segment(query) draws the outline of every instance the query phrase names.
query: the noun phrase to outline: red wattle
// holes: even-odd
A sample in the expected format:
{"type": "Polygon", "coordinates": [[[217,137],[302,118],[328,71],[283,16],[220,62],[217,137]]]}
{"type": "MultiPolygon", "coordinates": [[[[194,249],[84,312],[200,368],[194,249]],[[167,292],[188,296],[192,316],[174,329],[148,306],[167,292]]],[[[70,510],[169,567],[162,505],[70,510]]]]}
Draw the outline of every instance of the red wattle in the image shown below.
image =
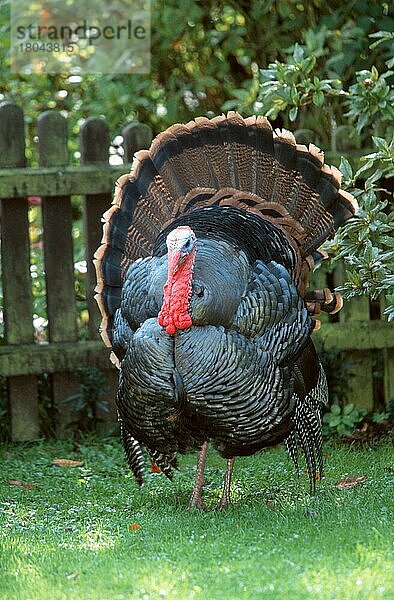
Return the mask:
{"type": "Polygon", "coordinates": [[[192,326],[192,319],[188,312],[189,308],[189,302],[192,286],[191,282],[193,272],[194,256],[193,252],[188,255],[183,262],[179,262],[181,255],[181,251],[168,251],[168,278],[164,288],[164,293],[163,304],[158,316],[158,323],[165,328],[167,333],[171,335],[178,330],[182,330],[192,326]]]}

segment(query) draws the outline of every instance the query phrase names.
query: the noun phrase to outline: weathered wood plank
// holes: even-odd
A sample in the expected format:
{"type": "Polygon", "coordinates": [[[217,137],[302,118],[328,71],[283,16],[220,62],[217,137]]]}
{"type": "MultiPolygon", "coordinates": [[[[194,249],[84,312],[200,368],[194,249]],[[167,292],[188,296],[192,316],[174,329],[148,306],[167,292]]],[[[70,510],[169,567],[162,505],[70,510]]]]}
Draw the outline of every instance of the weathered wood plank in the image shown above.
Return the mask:
{"type": "Polygon", "coordinates": [[[119,372],[116,368],[110,370],[104,370],[103,373],[106,379],[108,386],[108,392],[104,398],[108,403],[109,413],[99,411],[99,415],[102,421],[98,426],[98,433],[103,434],[114,432],[118,427],[117,419],[116,398],[118,386],[119,372]]]}
{"type": "MultiPolygon", "coordinates": [[[[74,341],[76,345],[78,338],[77,329],[77,316],[74,280],[72,228],[72,210],[70,196],[61,196],[53,199],[42,197],[42,212],[45,268],[46,274],[47,306],[49,337],[49,342],[74,341]]],[[[68,159],[67,141],[68,137],[66,119],[54,111],[47,111],[40,115],[38,122],[39,152],[40,165],[61,167],[67,163],[68,159]]],[[[73,420],[68,407],[64,405],[64,399],[77,392],[79,380],[76,374],[53,373],[52,379],[53,400],[58,412],[56,435],[61,438],[71,435],[66,426],[73,420]]]]}
{"type": "Polygon", "coordinates": [[[68,164],[68,146],[67,148],[68,136],[67,121],[61,114],[55,111],[49,110],[40,115],[37,122],[38,126],[39,158],[40,166],[45,167],[62,167],[68,164]]]}
{"type": "MultiPolygon", "coordinates": [[[[356,340],[360,341],[360,344],[354,343],[353,348],[348,358],[350,363],[352,363],[352,376],[349,381],[349,386],[350,390],[348,396],[350,402],[355,404],[360,408],[366,408],[373,411],[374,401],[373,358],[370,349],[376,349],[379,342],[376,335],[372,334],[374,330],[374,325],[378,321],[370,321],[370,316],[369,299],[366,297],[360,297],[344,303],[343,309],[339,314],[340,324],[354,325],[356,329],[350,334],[356,340]],[[365,345],[366,338],[372,343],[365,345]],[[368,324],[368,329],[364,329],[366,324],[368,324]],[[374,341],[370,338],[374,336],[374,341]]],[[[344,280],[346,265],[342,264],[336,269],[335,276],[335,284],[340,285],[344,280]]]]}
{"type": "Polygon", "coordinates": [[[385,394],[386,406],[389,402],[394,400],[394,348],[388,348],[384,350],[384,382],[385,394]]]}
{"type": "Polygon", "coordinates": [[[131,122],[125,126],[122,130],[124,154],[124,160],[130,163],[133,159],[134,153],[142,149],[149,149],[152,139],[152,131],[148,125],[137,122],[131,122]]]}
{"type": "MultiPolygon", "coordinates": [[[[24,343],[33,341],[32,306],[28,212],[28,206],[26,198],[20,197],[13,200],[5,197],[1,202],[1,219],[2,269],[4,305],[5,332],[8,343],[24,343]]],[[[7,102],[0,106],[0,169],[8,166],[25,167],[25,158],[24,120],[22,110],[17,106],[7,102]]]]}
{"type": "Polygon", "coordinates": [[[79,165],[63,167],[52,167],[5,169],[0,170],[0,197],[14,198],[31,195],[51,197],[69,195],[111,193],[118,178],[129,171],[129,165],[113,166],[104,165],[79,165]]]}
{"type": "MultiPolygon", "coordinates": [[[[0,164],[1,168],[22,167],[26,167],[25,148],[24,123],[23,110],[18,106],[8,101],[0,104],[0,164]]],[[[18,195],[23,196],[23,194],[18,195]]]]}
{"type": "Polygon", "coordinates": [[[36,376],[28,375],[22,375],[9,378],[8,385],[10,404],[11,432],[12,440],[17,441],[28,441],[39,437],[39,420],[38,405],[37,382],[36,376]]]}
{"type": "MultiPolygon", "coordinates": [[[[89,318],[89,339],[99,339],[99,327],[101,319],[100,313],[94,297],[94,291],[96,284],[96,274],[93,262],[94,254],[100,244],[102,236],[102,224],[101,219],[104,212],[109,208],[111,201],[111,194],[87,194],[84,199],[84,218],[85,252],[87,264],[87,282],[86,289],[89,318]]],[[[110,138],[108,124],[102,119],[90,118],[85,121],[80,130],[81,163],[108,164],[110,138]]]]}
{"type": "Polygon", "coordinates": [[[30,374],[52,373],[66,371],[74,371],[83,366],[93,366],[104,369],[111,368],[111,363],[109,359],[110,350],[104,346],[101,341],[79,341],[78,343],[70,342],[43,344],[28,344],[0,346],[0,371],[4,376],[9,377],[30,374]]]}
{"type": "MultiPolygon", "coordinates": [[[[6,197],[0,202],[1,218],[1,255],[4,304],[5,333],[8,344],[16,344],[33,342],[32,303],[28,215],[27,198],[19,197],[12,199],[6,197]]],[[[20,377],[8,378],[8,389],[11,418],[11,435],[13,440],[20,441],[38,437],[39,432],[37,379],[24,371],[20,377]]],[[[0,167],[25,167],[25,148],[23,112],[20,107],[7,102],[0,106],[0,167]]],[[[7,373],[0,368],[1,374],[7,377],[7,373]]]]}
{"type": "MultiPolygon", "coordinates": [[[[349,401],[353,403],[359,408],[365,408],[373,411],[374,405],[373,357],[370,349],[363,349],[357,345],[357,350],[352,351],[350,358],[352,365],[352,376],[349,383],[350,390],[349,395],[349,401]]],[[[361,297],[355,298],[350,302],[345,303],[340,319],[344,322],[350,322],[354,323],[358,326],[364,323],[369,322],[371,330],[377,321],[370,321],[369,297],[361,297]]],[[[368,348],[374,348],[370,344],[368,348]]]]}
{"type": "Polygon", "coordinates": [[[2,273],[4,304],[5,333],[8,343],[20,343],[33,342],[33,317],[30,266],[29,230],[28,219],[28,207],[26,198],[18,198],[16,199],[4,199],[0,200],[1,212],[1,245],[2,273]]]}
{"type": "MultiPolygon", "coordinates": [[[[72,213],[70,197],[62,196],[48,200],[45,196],[42,200],[42,208],[44,251],[47,297],[47,307],[49,326],[49,340],[53,342],[77,340],[76,315],[76,308],[74,282],[72,229],[72,213]]],[[[67,125],[65,119],[58,113],[48,111],[39,116],[38,122],[39,148],[40,164],[44,166],[61,166],[67,159],[67,125]]]]}
{"type": "Polygon", "coordinates": [[[49,201],[45,198],[42,199],[42,210],[44,253],[46,280],[49,340],[54,342],[70,340],[77,340],[77,330],[76,321],[77,315],[74,283],[73,250],[71,233],[72,229],[72,212],[70,199],[66,197],[60,197],[49,201]]]}
{"type": "Polygon", "coordinates": [[[328,350],[336,349],[339,350],[372,350],[388,348],[394,348],[394,325],[383,321],[367,321],[365,322],[353,322],[329,324],[324,324],[320,330],[313,334],[313,339],[322,345],[323,349],[328,350]]]}

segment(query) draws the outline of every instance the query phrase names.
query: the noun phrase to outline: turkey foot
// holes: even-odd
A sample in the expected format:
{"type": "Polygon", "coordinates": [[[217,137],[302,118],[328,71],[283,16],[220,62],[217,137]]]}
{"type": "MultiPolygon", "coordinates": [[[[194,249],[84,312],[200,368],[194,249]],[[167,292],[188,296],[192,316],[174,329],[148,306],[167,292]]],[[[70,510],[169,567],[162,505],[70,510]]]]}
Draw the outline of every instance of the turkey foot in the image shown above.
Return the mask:
{"type": "Polygon", "coordinates": [[[233,466],[234,462],[234,458],[229,458],[231,459],[227,459],[227,465],[225,474],[224,478],[222,494],[220,499],[216,507],[216,511],[222,510],[228,507],[230,503],[230,486],[233,466]]]}
{"type": "Polygon", "coordinates": [[[198,455],[197,467],[195,483],[188,507],[188,510],[193,510],[191,509],[196,508],[201,511],[206,511],[202,498],[201,493],[205,482],[204,475],[205,465],[207,456],[208,446],[208,441],[204,442],[198,455]]]}

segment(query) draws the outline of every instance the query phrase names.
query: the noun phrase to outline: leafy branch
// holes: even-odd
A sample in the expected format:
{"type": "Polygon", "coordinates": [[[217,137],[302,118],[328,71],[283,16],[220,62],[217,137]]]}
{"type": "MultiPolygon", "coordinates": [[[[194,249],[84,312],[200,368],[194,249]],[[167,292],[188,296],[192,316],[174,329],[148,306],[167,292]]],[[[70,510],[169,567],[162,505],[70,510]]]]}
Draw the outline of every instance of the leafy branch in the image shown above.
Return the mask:
{"type": "Polygon", "coordinates": [[[360,161],[364,163],[355,173],[347,159],[342,158],[340,168],[344,176],[344,186],[358,198],[359,210],[356,216],[345,224],[336,234],[333,240],[324,246],[330,252],[335,252],[334,262],[343,259],[347,267],[346,272],[347,280],[339,289],[346,298],[367,294],[373,299],[383,295],[386,303],[385,313],[390,321],[394,319],[394,216],[393,195],[386,189],[377,187],[378,182],[394,176],[394,138],[389,143],[382,138],[372,137],[376,151],[365,156],[360,161]],[[370,173],[364,184],[364,189],[355,187],[358,180],[370,173]],[[385,197],[381,198],[382,193],[385,197]]]}
{"type": "Polygon", "coordinates": [[[267,69],[260,69],[260,89],[257,99],[257,106],[260,112],[266,116],[275,119],[279,113],[288,109],[289,118],[292,123],[296,120],[300,109],[312,104],[319,108],[323,107],[326,96],[337,96],[344,93],[341,88],[341,81],[337,79],[319,79],[317,59],[315,54],[308,55],[306,49],[299,45],[295,44],[293,53],[285,63],[277,60],[273,63],[269,64],[267,69]]]}

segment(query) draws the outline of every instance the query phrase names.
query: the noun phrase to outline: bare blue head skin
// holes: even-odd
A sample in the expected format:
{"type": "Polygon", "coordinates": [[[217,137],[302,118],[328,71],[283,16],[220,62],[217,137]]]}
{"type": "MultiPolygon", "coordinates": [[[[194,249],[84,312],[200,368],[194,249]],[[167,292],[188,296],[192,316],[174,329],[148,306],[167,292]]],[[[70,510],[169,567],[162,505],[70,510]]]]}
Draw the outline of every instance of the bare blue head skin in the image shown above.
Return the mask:
{"type": "Polygon", "coordinates": [[[168,264],[172,266],[173,270],[171,274],[175,274],[180,266],[183,263],[196,247],[196,237],[193,230],[188,226],[180,226],[170,232],[167,237],[166,242],[168,253],[168,264]]]}

